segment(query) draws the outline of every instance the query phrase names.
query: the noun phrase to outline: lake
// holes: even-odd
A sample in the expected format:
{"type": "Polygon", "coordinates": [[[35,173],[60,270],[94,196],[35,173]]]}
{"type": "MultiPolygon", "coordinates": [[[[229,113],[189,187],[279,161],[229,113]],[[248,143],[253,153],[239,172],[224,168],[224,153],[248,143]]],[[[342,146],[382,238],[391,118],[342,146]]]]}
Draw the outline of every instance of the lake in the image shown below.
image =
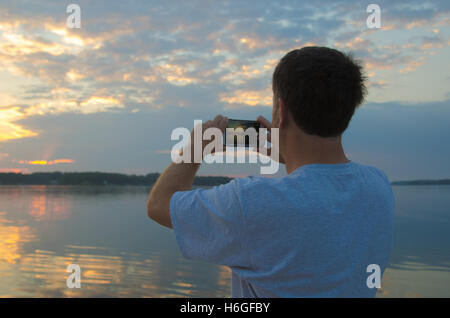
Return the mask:
{"type": "MultiPolygon", "coordinates": [[[[0,186],[0,296],[9,297],[230,297],[230,271],[226,267],[184,260],[178,250],[172,231],[156,224],[147,218],[145,206],[148,189],[144,187],[108,186],[0,186]],[[81,268],[81,289],[70,289],[65,285],[68,274],[65,270],[69,264],[78,264],[81,268]]],[[[389,267],[385,273],[377,297],[450,297],[450,186],[394,186],[396,201],[395,239],[389,267]]]]}

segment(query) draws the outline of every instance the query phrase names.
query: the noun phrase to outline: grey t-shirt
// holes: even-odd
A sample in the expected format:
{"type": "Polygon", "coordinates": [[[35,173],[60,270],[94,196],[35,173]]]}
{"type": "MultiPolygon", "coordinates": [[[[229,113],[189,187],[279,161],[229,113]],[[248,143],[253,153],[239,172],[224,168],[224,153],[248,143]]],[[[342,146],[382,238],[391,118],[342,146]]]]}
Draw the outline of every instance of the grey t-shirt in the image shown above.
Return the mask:
{"type": "Polygon", "coordinates": [[[390,183],[384,173],[376,168],[350,162],[342,164],[311,164],[300,167],[287,176],[279,178],[255,177],[239,178],[218,187],[177,192],[171,197],[170,212],[174,231],[179,248],[184,257],[229,266],[232,270],[232,297],[374,297],[377,288],[368,288],[367,279],[373,273],[366,270],[370,264],[377,264],[383,273],[387,264],[392,244],[394,207],[394,197],[390,183]]]}

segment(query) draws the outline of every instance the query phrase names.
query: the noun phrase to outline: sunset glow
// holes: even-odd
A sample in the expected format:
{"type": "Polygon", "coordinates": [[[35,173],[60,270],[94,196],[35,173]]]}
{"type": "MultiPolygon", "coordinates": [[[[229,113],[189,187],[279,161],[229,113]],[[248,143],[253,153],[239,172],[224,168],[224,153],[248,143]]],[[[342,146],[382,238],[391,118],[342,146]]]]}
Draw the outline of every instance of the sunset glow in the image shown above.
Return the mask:
{"type": "MultiPolygon", "coordinates": [[[[3,2],[0,17],[0,152],[10,156],[0,158],[0,170],[5,171],[23,171],[25,165],[32,171],[56,165],[55,154],[72,161],[68,164],[60,164],[57,169],[137,171],[143,172],[163,170],[167,158],[157,153],[157,149],[168,149],[171,130],[181,125],[191,129],[194,118],[207,120],[220,113],[232,118],[253,119],[260,115],[270,118],[272,102],[272,74],[280,58],[288,51],[305,46],[329,46],[353,54],[366,69],[368,95],[360,113],[380,108],[393,127],[399,127],[397,121],[408,117],[410,113],[392,116],[393,108],[414,105],[426,115],[441,113],[439,118],[446,119],[449,99],[450,20],[443,1],[426,1],[420,4],[401,1],[379,3],[382,14],[380,29],[371,29],[366,26],[367,13],[364,5],[338,0],[331,6],[305,1],[281,3],[276,1],[236,2],[223,2],[219,5],[175,5],[169,10],[162,5],[139,2],[127,5],[122,2],[92,1],[79,2],[82,14],[81,28],[68,28],[66,4],[57,2],[3,2]],[[440,108],[429,112],[428,107],[440,108]]],[[[355,154],[391,166],[390,173],[399,174],[394,158],[410,158],[409,149],[394,145],[388,161],[386,153],[374,148],[370,155],[361,150],[351,150],[355,154]]],[[[350,143],[357,146],[365,144],[360,126],[350,125],[350,143]]],[[[445,168],[447,152],[436,157],[443,161],[432,165],[421,164],[424,175],[439,173],[433,167],[445,168]]],[[[413,170],[402,169],[401,175],[419,169],[418,163],[413,170]]],[[[439,124],[421,130],[440,129],[439,124]]],[[[435,153],[431,148],[421,153],[435,153]]],[[[429,157],[420,160],[429,163],[429,157]]],[[[430,148],[433,142],[425,142],[430,148]]]]}
{"type": "Polygon", "coordinates": [[[72,163],[75,161],[71,159],[56,159],[54,160],[49,160],[51,161],[43,160],[20,160],[17,162],[21,164],[32,165],[52,165],[64,163],[72,163]]]}

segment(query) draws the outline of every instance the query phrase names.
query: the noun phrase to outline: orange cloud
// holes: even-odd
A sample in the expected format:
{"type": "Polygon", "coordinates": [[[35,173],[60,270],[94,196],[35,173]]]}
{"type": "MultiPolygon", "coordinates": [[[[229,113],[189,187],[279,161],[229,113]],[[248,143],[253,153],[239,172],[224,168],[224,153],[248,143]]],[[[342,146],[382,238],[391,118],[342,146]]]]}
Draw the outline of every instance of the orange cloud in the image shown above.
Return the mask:
{"type": "MultiPolygon", "coordinates": [[[[251,66],[246,65],[242,65],[239,71],[234,72],[230,72],[220,78],[221,82],[231,82],[237,85],[245,83],[246,80],[251,78],[260,77],[262,74],[258,68],[251,66]]],[[[268,70],[267,68],[264,70],[268,70]]]]}
{"type": "Polygon", "coordinates": [[[242,44],[246,45],[248,48],[252,49],[256,47],[261,45],[257,40],[249,38],[241,38],[239,42],[242,44]]]}
{"type": "Polygon", "coordinates": [[[38,134],[34,132],[29,130],[28,130],[19,125],[13,122],[23,118],[24,114],[19,111],[19,107],[6,107],[4,108],[0,108],[0,142],[13,139],[17,139],[35,136],[38,134]]]}
{"type": "Polygon", "coordinates": [[[410,29],[418,27],[420,27],[424,26],[428,24],[428,21],[424,20],[416,20],[411,22],[406,25],[406,29],[410,30],[410,29]]]}
{"type": "Polygon", "coordinates": [[[67,112],[80,112],[84,114],[88,114],[98,112],[102,112],[107,111],[112,108],[123,108],[124,106],[120,100],[116,98],[111,97],[95,96],[91,96],[91,97],[81,102],[75,100],[71,100],[62,98],[30,106],[25,109],[24,112],[27,116],[62,113],[67,112]]]}
{"type": "Polygon", "coordinates": [[[36,136],[39,134],[38,133],[27,129],[15,122],[30,116],[68,112],[80,112],[84,114],[107,111],[113,108],[123,108],[124,106],[120,99],[112,97],[92,96],[85,100],[80,102],[75,100],[68,100],[63,97],[54,100],[33,105],[27,107],[22,110],[20,106],[0,106],[0,142],[14,139],[18,139],[36,136]]]}
{"type": "Polygon", "coordinates": [[[361,49],[365,49],[370,47],[370,41],[360,37],[358,36],[344,43],[336,42],[335,41],[335,46],[341,48],[346,48],[354,50],[361,49]]]}
{"type": "Polygon", "coordinates": [[[4,25],[0,25],[0,29],[2,33],[0,37],[0,52],[6,55],[10,56],[23,55],[41,52],[45,52],[55,56],[67,53],[71,53],[72,51],[71,47],[60,43],[41,40],[38,40],[26,35],[20,33],[18,26],[14,27],[4,25]]]}
{"type": "Polygon", "coordinates": [[[443,48],[446,44],[443,42],[427,42],[422,45],[422,49],[427,50],[438,48],[443,48]]]}
{"type": "Polygon", "coordinates": [[[379,61],[375,61],[369,62],[369,61],[365,63],[365,68],[368,70],[389,70],[393,68],[393,66],[384,62],[379,61]]]}
{"type": "Polygon", "coordinates": [[[245,47],[250,50],[265,48],[271,45],[275,45],[275,47],[278,43],[280,45],[282,44],[280,40],[276,38],[272,37],[263,37],[259,35],[255,34],[250,35],[237,38],[236,39],[239,43],[241,46],[245,47]]]}
{"type": "Polygon", "coordinates": [[[184,67],[177,65],[168,63],[157,68],[157,72],[158,70],[162,75],[162,76],[166,78],[168,82],[174,85],[182,86],[197,82],[196,78],[190,77],[185,75],[186,68],[188,71],[193,69],[193,65],[188,65],[184,67]]]}
{"type": "Polygon", "coordinates": [[[110,108],[120,108],[124,106],[121,103],[118,99],[112,97],[108,97],[92,96],[87,100],[83,102],[80,104],[82,112],[87,114],[88,113],[92,113],[105,111],[109,109],[110,108]]]}
{"type": "Polygon", "coordinates": [[[34,165],[51,165],[63,163],[72,163],[75,161],[71,159],[56,159],[54,160],[49,161],[45,160],[20,160],[17,162],[21,164],[34,165]]]}
{"type": "Polygon", "coordinates": [[[275,66],[276,66],[279,61],[278,59],[267,59],[265,62],[264,69],[267,70],[273,70],[275,66]]]}
{"type": "Polygon", "coordinates": [[[22,173],[27,172],[27,170],[14,168],[0,168],[0,173],[22,173]]]}
{"type": "Polygon", "coordinates": [[[409,73],[414,71],[420,66],[424,64],[424,57],[421,57],[416,60],[413,60],[408,63],[407,63],[405,67],[399,70],[400,73],[409,73]]]}
{"type": "Polygon", "coordinates": [[[270,89],[267,89],[263,91],[248,90],[250,91],[243,90],[239,90],[234,92],[231,96],[221,95],[220,101],[225,102],[229,104],[245,104],[251,106],[261,105],[266,106],[272,106],[272,94],[270,89]]]}

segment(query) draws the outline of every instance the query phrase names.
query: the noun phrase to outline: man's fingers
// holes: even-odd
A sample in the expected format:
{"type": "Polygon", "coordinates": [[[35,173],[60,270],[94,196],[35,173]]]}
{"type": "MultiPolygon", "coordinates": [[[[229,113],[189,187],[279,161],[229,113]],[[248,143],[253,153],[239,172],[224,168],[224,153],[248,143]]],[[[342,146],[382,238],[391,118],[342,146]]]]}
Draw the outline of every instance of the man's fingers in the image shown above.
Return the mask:
{"type": "Polygon", "coordinates": [[[224,132],[228,123],[228,118],[221,115],[217,115],[212,121],[209,121],[204,124],[205,128],[213,127],[218,128],[223,132],[224,132]]]}
{"type": "Polygon", "coordinates": [[[267,141],[271,142],[270,141],[268,138],[270,137],[270,135],[266,133],[264,135],[260,130],[258,133],[258,140],[261,145],[264,145],[266,141],[267,141]]]}
{"type": "Polygon", "coordinates": [[[222,132],[223,133],[224,133],[226,128],[228,124],[228,118],[226,117],[222,117],[220,120],[219,124],[218,122],[218,127],[222,132]]]}
{"type": "Polygon", "coordinates": [[[262,139],[263,137],[263,141],[268,140],[266,141],[271,142],[271,131],[269,130],[266,131],[268,132],[264,135],[263,135],[262,139]]]}
{"type": "Polygon", "coordinates": [[[271,142],[271,135],[270,131],[272,126],[270,122],[264,117],[260,115],[257,119],[257,122],[259,122],[263,128],[267,128],[267,136],[264,136],[265,140],[266,138],[268,142],[271,142]]]}
{"type": "Polygon", "coordinates": [[[214,118],[213,122],[217,125],[219,124],[223,117],[222,115],[218,115],[214,118]]]}
{"type": "Polygon", "coordinates": [[[203,123],[202,122],[202,126],[204,129],[210,127],[214,125],[214,121],[210,120],[207,121],[203,123]]]}
{"type": "Polygon", "coordinates": [[[270,129],[272,125],[271,126],[271,122],[270,122],[264,117],[260,115],[259,117],[258,115],[257,122],[258,122],[264,127],[270,129]]]}
{"type": "MultiPolygon", "coordinates": [[[[217,115],[213,120],[210,120],[204,123],[203,125],[203,129],[204,131],[209,128],[217,128],[219,129],[224,133],[228,124],[228,118],[221,115],[217,115]]],[[[224,146],[223,149],[217,149],[213,152],[225,152],[226,148],[224,146]]]]}
{"type": "Polygon", "coordinates": [[[259,146],[261,147],[257,148],[259,147],[254,147],[252,150],[256,152],[270,157],[271,153],[271,149],[269,148],[259,146]]]}

